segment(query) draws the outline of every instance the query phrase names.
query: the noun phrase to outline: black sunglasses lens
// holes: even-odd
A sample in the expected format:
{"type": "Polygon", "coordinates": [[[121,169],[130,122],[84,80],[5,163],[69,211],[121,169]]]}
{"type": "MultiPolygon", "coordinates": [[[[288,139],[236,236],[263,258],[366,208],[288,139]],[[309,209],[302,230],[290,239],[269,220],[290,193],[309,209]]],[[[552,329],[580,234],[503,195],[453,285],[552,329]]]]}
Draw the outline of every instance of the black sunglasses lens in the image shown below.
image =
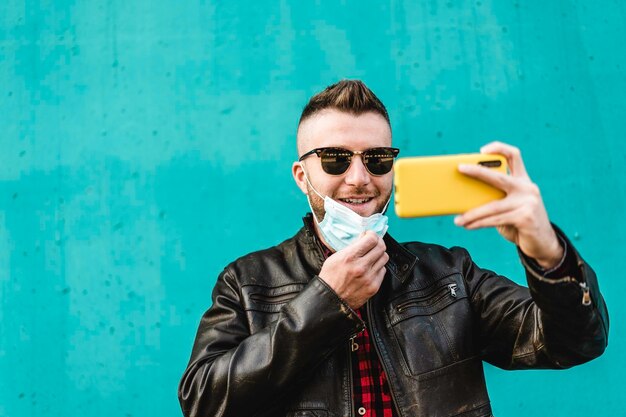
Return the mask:
{"type": "Polygon", "coordinates": [[[333,175],[338,175],[343,173],[349,168],[352,156],[352,152],[346,150],[338,149],[326,149],[320,153],[322,169],[327,173],[333,175]]]}
{"type": "Polygon", "coordinates": [[[371,174],[376,175],[384,175],[391,171],[395,156],[392,150],[384,148],[375,148],[364,152],[364,163],[371,174]]]}

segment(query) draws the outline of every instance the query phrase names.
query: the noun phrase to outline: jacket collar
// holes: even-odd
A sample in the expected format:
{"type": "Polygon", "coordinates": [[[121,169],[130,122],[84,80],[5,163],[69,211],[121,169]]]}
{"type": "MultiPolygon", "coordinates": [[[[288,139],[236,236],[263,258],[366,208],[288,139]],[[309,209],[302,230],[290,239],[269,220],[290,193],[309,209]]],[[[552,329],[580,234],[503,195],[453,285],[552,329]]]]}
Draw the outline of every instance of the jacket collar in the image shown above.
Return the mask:
{"type": "Polygon", "coordinates": [[[386,265],[388,271],[402,283],[403,283],[414,268],[419,259],[417,256],[409,251],[392,237],[388,232],[383,238],[387,248],[387,252],[390,258],[389,262],[386,265]]]}
{"type": "MultiPolygon", "coordinates": [[[[383,238],[387,248],[387,252],[390,258],[386,266],[391,275],[403,283],[415,266],[419,258],[409,251],[392,237],[388,232],[383,238]]],[[[314,242],[321,252],[322,245],[317,236],[313,223],[313,217],[310,212],[303,219],[306,236],[314,242]]]]}

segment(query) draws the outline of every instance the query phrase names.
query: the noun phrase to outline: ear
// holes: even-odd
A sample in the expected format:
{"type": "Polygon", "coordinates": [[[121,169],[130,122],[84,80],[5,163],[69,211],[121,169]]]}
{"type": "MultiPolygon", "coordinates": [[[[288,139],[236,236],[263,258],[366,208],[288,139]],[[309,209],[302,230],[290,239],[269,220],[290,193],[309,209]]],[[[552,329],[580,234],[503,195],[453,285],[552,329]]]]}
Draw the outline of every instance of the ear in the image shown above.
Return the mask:
{"type": "Polygon", "coordinates": [[[308,196],[308,190],[306,180],[303,169],[300,162],[297,161],[292,164],[292,174],[295,181],[297,185],[304,194],[308,196]]]}

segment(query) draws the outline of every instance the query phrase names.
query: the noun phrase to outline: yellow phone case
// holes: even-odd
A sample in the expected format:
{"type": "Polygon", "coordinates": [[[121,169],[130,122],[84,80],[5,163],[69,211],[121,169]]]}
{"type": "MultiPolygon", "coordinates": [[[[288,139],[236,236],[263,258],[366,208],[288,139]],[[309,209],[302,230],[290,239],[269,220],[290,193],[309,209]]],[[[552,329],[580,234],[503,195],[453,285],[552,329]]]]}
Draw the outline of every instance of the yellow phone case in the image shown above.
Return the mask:
{"type": "Polygon", "coordinates": [[[396,162],[394,168],[395,197],[394,198],[396,214],[400,217],[417,217],[458,214],[491,201],[503,198],[506,194],[497,188],[458,172],[458,164],[481,164],[502,173],[507,174],[507,165],[506,158],[501,155],[477,154],[460,154],[439,156],[399,158],[396,162]]]}

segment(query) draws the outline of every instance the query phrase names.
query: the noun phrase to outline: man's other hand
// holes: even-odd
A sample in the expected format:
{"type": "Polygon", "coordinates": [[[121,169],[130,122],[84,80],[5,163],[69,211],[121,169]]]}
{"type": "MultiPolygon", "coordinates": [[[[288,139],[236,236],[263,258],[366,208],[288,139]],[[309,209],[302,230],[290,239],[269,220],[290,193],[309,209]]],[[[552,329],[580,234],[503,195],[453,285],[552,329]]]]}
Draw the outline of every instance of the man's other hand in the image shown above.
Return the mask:
{"type": "Polygon", "coordinates": [[[389,259],[383,239],[371,231],[367,231],[355,242],[327,258],[322,267],[318,276],[323,280],[353,309],[358,309],[378,291],[385,275],[385,266],[389,259]]]}
{"type": "Polygon", "coordinates": [[[499,142],[491,142],[481,148],[481,153],[488,154],[499,154],[506,157],[511,175],[502,174],[478,165],[459,165],[459,172],[482,181],[504,191],[507,195],[503,199],[491,202],[470,210],[455,218],[455,224],[470,229],[476,229],[486,227],[496,227],[499,233],[506,239],[516,244],[524,254],[534,259],[544,268],[548,269],[556,265],[563,256],[563,249],[550,223],[538,186],[532,182],[527,173],[519,149],[513,146],[499,142]]]}

